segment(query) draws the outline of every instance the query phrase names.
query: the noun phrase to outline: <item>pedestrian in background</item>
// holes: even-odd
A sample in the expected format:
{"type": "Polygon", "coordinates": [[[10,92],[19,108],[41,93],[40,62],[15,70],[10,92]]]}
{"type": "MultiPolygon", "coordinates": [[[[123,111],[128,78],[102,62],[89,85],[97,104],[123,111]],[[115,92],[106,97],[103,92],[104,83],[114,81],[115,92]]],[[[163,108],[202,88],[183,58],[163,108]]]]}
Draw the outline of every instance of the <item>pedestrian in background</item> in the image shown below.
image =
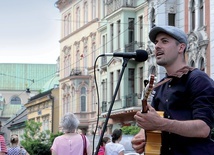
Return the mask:
{"type": "Polygon", "coordinates": [[[112,140],[108,137],[103,137],[101,145],[99,149],[98,155],[105,155],[105,145],[111,141],[112,140]]]}
{"type": "Polygon", "coordinates": [[[111,137],[112,137],[112,141],[106,144],[105,147],[105,152],[106,154],[104,155],[124,155],[124,153],[125,149],[123,145],[119,143],[121,141],[122,137],[122,130],[120,129],[115,129],[112,134],[111,137]]]}
{"type": "Polygon", "coordinates": [[[19,140],[18,135],[14,134],[12,134],[10,140],[11,146],[9,147],[7,151],[7,155],[29,155],[25,149],[23,147],[19,146],[19,140]]]}
{"type": "MultiPolygon", "coordinates": [[[[1,134],[0,136],[0,155],[5,155],[7,153],[6,142],[5,144],[5,139],[1,134]]],[[[2,126],[1,124],[1,120],[0,122],[0,131],[2,126]]]]}
{"type": "Polygon", "coordinates": [[[66,113],[63,117],[60,125],[62,129],[64,134],[55,138],[51,148],[52,155],[89,155],[93,154],[91,153],[90,144],[88,138],[83,134],[78,134],[77,131],[78,126],[80,122],[79,121],[77,117],[72,113],[66,113]],[[85,149],[85,154],[84,152],[85,149]]]}

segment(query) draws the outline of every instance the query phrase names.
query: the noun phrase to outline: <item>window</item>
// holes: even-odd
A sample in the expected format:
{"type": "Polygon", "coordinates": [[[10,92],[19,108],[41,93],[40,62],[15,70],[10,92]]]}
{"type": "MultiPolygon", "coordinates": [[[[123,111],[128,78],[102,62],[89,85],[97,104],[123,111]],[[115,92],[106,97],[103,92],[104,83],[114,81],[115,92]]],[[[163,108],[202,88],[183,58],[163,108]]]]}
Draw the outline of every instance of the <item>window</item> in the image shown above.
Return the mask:
{"type": "Polygon", "coordinates": [[[96,17],[96,0],[92,0],[92,19],[95,19],[96,17]]]}
{"type": "MultiPolygon", "coordinates": [[[[120,100],[121,99],[120,95],[121,95],[120,87],[119,87],[117,95],[117,100],[120,100]]],[[[117,70],[117,79],[119,79],[120,75],[120,70],[117,70]]]]}
{"type": "Polygon", "coordinates": [[[21,104],[21,99],[17,96],[13,96],[11,99],[10,103],[13,104],[21,104]]]}
{"type": "Polygon", "coordinates": [[[96,90],[94,86],[92,89],[92,111],[95,111],[96,97],[96,90]]]}
{"type": "Polygon", "coordinates": [[[81,89],[81,102],[80,100],[81,104],[80,102],[81,107],[81,111],[84,112],[86,112],[86,89],[87,88],[83,87],[81,89]]]}
{"type": "Polygon", "coordinates": [[[80,27],[80,10],[79,6],[76,10],[76,29],[79,29],[80,27]]]}
{"type": "Polygon", "coordinates": [[[71,95],[72,99],[71,97],[72,102],[71,100],[71,104],[72,108],[71,106],[71,112],[74,113],[75,111],[74,107],[75,103],[75,89],[76,88],[72,87],[71,95]]]}
{"type": "Polygon", "coordinates": [[[87,46],[84,47],[83,56],[83,66],[85,70],[87,67],[87,60],[88,62],[87,58],[88,58],[87,46]]]}
{"type": "Polygon", "coordinates": [[[69,85],[65,85],[63,89],[63,111],[61,112],[65,113],[69,112],[71,107],[71,101],[70,90],[70,86],[69,85]]]}
{"type": "Polygon", "coordinates": [[[107,101],[107,79],[103,79],[102,82],[102,86],[103,90],[102,93],[103,91],[102,98],[103,96],[103,101],[107,101]]]}
{"type": "Polygon", "coordinates": [[[134,78],[135,80],[134,76],[135,78],[134,74],[135,70],[133,68],[129,68],[128,73],[128,86],[129,90],[128,88],[128,94],[132,94],[135,92],[135,88],[134,85],[135,81],[134,78]]]}
{"type": "Polygon", "coordinates": [[[114,76],[113,78],[114,75],[112,71],[110,74],[110,96],[112,96],[113,98],[114,92],[114,76]]]}
{"type": "Polygon", "coordinates": [[[104,34],[102,38],[104,38],[102,40],[103,44],[102,48],[103,46],[102,50],[103,48],[103,54],[106,53],[106,36],[104,34]]]}
{"type": "Polygon", "coordinates": [[[68,15],[67,13],[64,17],[64,37],[70,34],[71,32],[71,17],[70,12],[68,15]]]}
{"type": "Polygon", "coordinates": [[[140,78],[139,76],[140,83],[139,81],[140,87],[140,94],[143,90],[143,67],[140,67],[139,71],[140,73],[140,78]]]}
{"type": "Polygon", "coordinates": [[[203,71],[205,71],[205,69],[204,58],[201,58],[199,62],[199,69],[203,71]]]}
{"type": "Polygon", "coordinates": [[[192,0],[191,11],[191,29],[194,30],[195,28],[195,2],[196,1],[192,0]]]}
{"type": "Polygon", "coordinates": [[[151,13],[151,27],[152,29],[155,25],[155,10],[156,9],[152,8],[151,13]]]}
{"type": "Polygon", "coordinates": [[[168,25],[173,26],[175,26],[175,14],[169,13],[168,16],[168,25]]]}
{"type": "Polygon", "coordinates": [[[105,0],[103,0],[102,5],[102,10],[103,14],[102,18],[104,18],[106,14],[106,9],[105,0]]]}
{"type": "Polygon", "coordinates": [[[204,18],[204,11],[203,0],[200,0],[200,23],[199,27],[202,27],[204,24],[204,20],[203,22],[204,18]]]}
{"type": "Polygon", "coordinates": [[[69,17],[65,16],[64,19],[64,37],[68,35],[68,31],[67,33],[68,29],[67,28],[68,26],[67,27],[68,22],[67,24],[67,18],[69,17]]]}
{"type": "Polygon", "coordinates": [[[72,33],[71,32],[71,14],[69,12],[68,16],[67,23],[68,34],[72,33]]]}
{"type": "Polygon", "coordinates": [[[132,43],[134,40],[134,18],[129,18],[128,21],[128,31],[129,35],[128,33],[129,40],[129,43],[132,43]]]}
{"type": "Polygon", "coordinates": [[[96,46],[94,42],[92,45],[92,65],[93,67],[96,57],[96,46]]]}
{"type": "Polygon", "coordinates": [[[88,3],[86,1],[84,4],[84,24],[88,23],[88,3]]]}
{"type": "Polygon", "coordinates": [[[192,67],[195,67],[195,62],[192,60],[190,63],[191,68],[192,67]]]}
{"type": "Polygon", "coordinates": [[[70,52],[70,48],[66,47],[65,46],[63,53],[64,51],[64,77],[66,77],[70,75],[71,69],[71,61],[70,52]]]}
{"type": "Polygon", "coordinates": [[[78,49],[76,56],[77,57],[76,66],[78,68],[80,68],[80,53],[78,49]]]}
{"type": "Polygon", "coordinates": [[[112,23],[110,26],[110,31],[111,39],[110,37],[111,41],[110,39],[111,43],[111,51],[113,54],[114,47],[114,43],[113,45],[114,41],[114,25],[112,23]]]}
{"type": "Polygon", "coordinates": [[[143,16],[140,16],[139,19],[139,36],[140,46],[142,49],[143,45],[143,16]]]}
{"type": "Polygon", "coordinates": [[[117,41],[118,49],[120,49],[120,39],[121,27],[121,23],[119,19],[117,22],[117,36],[118,40],[117,41]]]}

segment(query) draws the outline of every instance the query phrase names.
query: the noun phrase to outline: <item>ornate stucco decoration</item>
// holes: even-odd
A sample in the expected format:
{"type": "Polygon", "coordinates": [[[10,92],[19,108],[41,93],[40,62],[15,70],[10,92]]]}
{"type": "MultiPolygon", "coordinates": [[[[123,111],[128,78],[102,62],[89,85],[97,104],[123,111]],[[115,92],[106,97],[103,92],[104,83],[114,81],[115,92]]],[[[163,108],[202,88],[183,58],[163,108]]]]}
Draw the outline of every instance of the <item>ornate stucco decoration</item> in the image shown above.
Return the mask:
{"type": "Polygon", "coordinates": [[[199,65],[199,61],[203,58],[205,61],[205,65],[206,63],[206,50],[209,42],[208,39],[205,29],[205,27],[197,31],[193,31],[188,34],[188,43],[187,52],[188,58],[188,62],[195,62],[196,66],[192,66],[194,67],[198,67],[199,65]]]}
{"type": "Polygon", "coordinates": [[[69,6],[72,2],[74,0],[59,0],[55,3],[55,7],[57,7],[60,11],[64,9],[69,6]]]}

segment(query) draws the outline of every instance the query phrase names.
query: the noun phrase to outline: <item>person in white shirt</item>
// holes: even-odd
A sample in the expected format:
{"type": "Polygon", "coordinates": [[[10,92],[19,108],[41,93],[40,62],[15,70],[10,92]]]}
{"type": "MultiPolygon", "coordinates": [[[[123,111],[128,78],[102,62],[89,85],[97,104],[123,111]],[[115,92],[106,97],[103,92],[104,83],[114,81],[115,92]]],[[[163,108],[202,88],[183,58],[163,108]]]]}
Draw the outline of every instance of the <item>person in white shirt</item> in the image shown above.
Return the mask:
{"type": "Polygon", "coordinates": [[[124,155],[124,153],[125,149],[123,145],[119,143],[121,141],[122,137],[122,130],[120,129],[115,129],[113,132],[112,136],[111,134],[112,140],[112,141],[106,144],[105,147],[105,155],[124,155]]]}

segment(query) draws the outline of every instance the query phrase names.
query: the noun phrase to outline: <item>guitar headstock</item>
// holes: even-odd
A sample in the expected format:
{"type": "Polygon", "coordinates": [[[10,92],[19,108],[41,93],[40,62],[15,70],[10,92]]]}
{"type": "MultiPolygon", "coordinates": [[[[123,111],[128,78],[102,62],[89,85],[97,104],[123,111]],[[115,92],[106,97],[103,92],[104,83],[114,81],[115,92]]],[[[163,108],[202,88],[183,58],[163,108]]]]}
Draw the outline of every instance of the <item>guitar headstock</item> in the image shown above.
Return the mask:
{"type": "Polygon", "coordinates": [[[150,95],[151,92],[153,88],[155,77],[153,74],[151,74],[149,80],[148,84],[146,86],[144,93],[143,99],[146,99],[147,100],[149,95],[150,95]]]}
{"type": "Polygon", "coordinates": [[[148,84],[147,84],[145,89],[144,96],[142,93],[143,98],[142,96],[142,112],[145,113],[148,111],[147,106],[147,100],[153,88],[155,77],[153,74],[151,74],[149,80],[148,84]]]}

